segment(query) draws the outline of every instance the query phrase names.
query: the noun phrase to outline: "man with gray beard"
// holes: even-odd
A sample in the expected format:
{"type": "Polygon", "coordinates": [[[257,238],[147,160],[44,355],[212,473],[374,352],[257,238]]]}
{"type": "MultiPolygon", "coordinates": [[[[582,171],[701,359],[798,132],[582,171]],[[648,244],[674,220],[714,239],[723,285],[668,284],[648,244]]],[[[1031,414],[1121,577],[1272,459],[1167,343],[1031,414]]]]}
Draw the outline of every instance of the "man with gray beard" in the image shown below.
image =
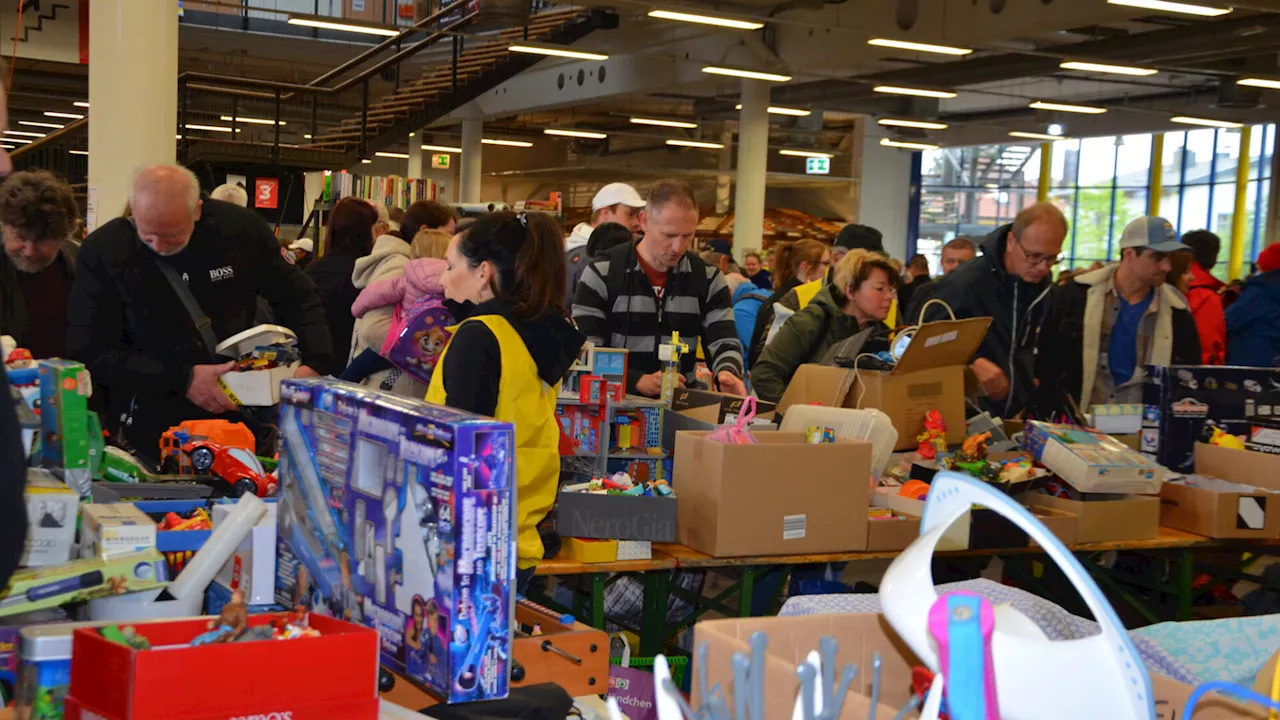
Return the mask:
{"type": "Polygon", "coordinates": [[[68,297],[74,279],[78,246],[71,238],[78,218],[78,209],[71,190],[66,183],[47,171],[13,173],[0,187],[0,228],[3,234],[4,254],[0,258],[0,334],[13,336],[19,347],[27,348],[35,358],[64,357],[68,297]]]}

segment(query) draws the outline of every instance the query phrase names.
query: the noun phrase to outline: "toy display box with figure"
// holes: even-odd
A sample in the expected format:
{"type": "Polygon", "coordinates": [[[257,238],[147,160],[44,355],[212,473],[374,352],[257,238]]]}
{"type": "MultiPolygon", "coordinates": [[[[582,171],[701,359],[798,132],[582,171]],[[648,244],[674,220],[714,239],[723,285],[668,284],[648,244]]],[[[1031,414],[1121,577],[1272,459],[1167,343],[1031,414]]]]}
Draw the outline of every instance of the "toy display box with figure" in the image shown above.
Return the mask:
{"type": "Polygon", "coordinates": [[[81,363],[67,360],[51,359],[39,361],[40,379],[42,436],[42,464],[58,473],[70,488],[84,496],[88,496],[94,471],[93,456],[95,449],[100,456],[103,442],[96,415],[88,410],[87,401],[93,391],[89,373],[81,363]]]}
{"type": "Polygon", "coordinates": [[[443,407],[396,397],[329,379],[294,380],[282,384],[280,482],[276,599],[285,608],[300,604],[376,628],[381,636],[382,664],[431,689],[451,703],[506,697],[510,670],[514,575],[514,442],[512,425],[443,407]]]}
{"type": "Polygon", "coordinates": [[[1175,472],[1193,472],[1195,449],[1207,422],[1212,421],[1230,434],[1247,435],[1250,430],[1250,420],[1280,417],[1280,369],[1266,368],[1207,366],[1149,366],[1143,391],[1144,409],[1141,451],[1175,472]]]}

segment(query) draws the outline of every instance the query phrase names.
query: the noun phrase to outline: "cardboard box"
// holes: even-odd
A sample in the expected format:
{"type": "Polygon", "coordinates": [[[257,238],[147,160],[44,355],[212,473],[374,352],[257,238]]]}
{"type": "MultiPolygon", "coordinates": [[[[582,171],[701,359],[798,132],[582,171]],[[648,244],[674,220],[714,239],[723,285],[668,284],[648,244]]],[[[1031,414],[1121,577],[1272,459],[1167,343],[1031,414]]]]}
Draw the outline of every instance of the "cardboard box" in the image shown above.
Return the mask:
{"type": "MultiPolygon", "coordinates": [[[[676,388],[672,394],[671,409],[686,416],[716,425],[735,423],[746,398],[729,394],[685,388],[676,388]]],[[[754,420],[763,422],[772,420],[776,408],[775,404],[757,399],[757,413],[754,420]]]]}
{"type": "Polygon", "coordinates": [[[778,404],[778,411],[784,414],[791,405],[813,403],[837,407],[880,409],[889,416],[898,432],[897,450],[914,449],[918,444],[917,437],[923,429],[923,416],[930,410],[937,409],[948,425],[947,444],[958,444],[964,440],[966,428],[965,375],[967,365],[985,336],[991,318],[974,318],[964,320],[930,323],[920,327],[897,366],[890,372],[860,371],[815,365],[802,365],[796,372],[778,404]]]}
{"type": "Polygon", "coordinates": [[[1280,422],[1273,420],[1255,420],[1251,422],[1249,432],[1245,442],[1246,448],[1255,451],[1273,454],[1280,454],[1280,422]]]}
{"type": "Polygon", "coordinates": [[[655,497],[597,494],[578,492],[559,492],[555,514],[557,531],[563,537],[569,537],[660,542],[676,542],[677,534],[678,497],[655,497]]]}
{"type": "Polygon", "coordinates": [[[157,523],[131,503],[92,503],[84,506],[81,516],[81,530],[80,553],[81,558],[99,557],[105,560],[117,555],[139,552],[156,547],[157,523]]]}
{"type": "Polygon", "coordinates": [[[46,470],[28,467],[25,495],[28,523],[24,552],[19,562],[20,566],[33,567],[56,565],[68,562],[72,558],[80,496],[63,482],[46,470]]]}
{"type": "Polygon", "coordinates": [[[706,432],[682,432],[677,436],[673,484],[678,490],[678,537],[680,543],[716,557],[842,552],[864,549],[867,541],[866,512],[869,496],[871,445],[862,441],[839,439],[833,444],[808,445],[802,433],[756,433],[757,445],[732,445],[708,441],[706,432]]]}
{"type": "Polygon", "coordinates": [[[1280,458],[1267,453],[1229,448],[1203,443],[1195,444],[1196,472],[1250,485],[1270,490],[1280,490],[1280,458]]]}
{"type": "Polygon", "coordinates": [[[42,434],[42,466],[55,470],[73,490],[85,497],[89,494],[93,472],[91,450],[94,445],[100,447],[102,443],[100,432],[96,439],[92,438],[87,401],[93,391],[89,373],[81,363],[67,360],[52,359],[39,361],[42,434]]]}
{"type": "Polygon", "coordinates": [[[1161,491],[1161,525],[1213,538],[1280,538],[1280,492],[1262,490],[1255,487],[1211,477],[1195,475],[1178,480],[1166,482],[1161,491]]]}
{"type": "Polygon", "coordinates": [[[1165,472],[1163,468],[1108,435],[1074,426],[1034,421],[1027,423],[1021,443],[1036,459],[1073,488],[1083,493],[1158,494],[1165,472]]]}
{"type": "Polygon", "coordinates": [[[42,568],[22,569],[13,574],[8,586],[0,591],[0,617],[49,608],[65,604],[160,587],[167,585],[168,577],[164,560],[156,550],[150,550],[142,553],[118,556],[108,561],[97,559],[75,560],[55,566],[42,568]]]}
{"type": "Polygon", "coordinates": [[[1076,543],[1082,544],[1089,543],[1152,539],[1158,536],[1160,523],[1160,497],[1138,495],[1128,496],[1122,499],[1079,501],[1055,497],[1042,493],[1034,492],[1024,495],[1024,501],[1030,508],[1044,507],[1069,513],[1077,517],[1077,528],[1076,543]]]}
{"type": "Polygon", "coordinates": [[[564,538],[562,556],[575,561],[586,564],[609,563],[618,560],[618,541],[614,540],[571,538],[564,538]]]}
{"type": "MultiPolygon", "coordinates": [[[[1013,523],[991,509],[975,508],[956,520],[944,533],[936,546],[938,550],[1025,548],[1032,545],[1030,537],[1013,523]]],[[[1079,520],[1075,515],[1067,511],[1044,507],[1029,507],[1030,512],[1052,533],[1068,546],[1078,543],[1079,520]]],[[[915,519],[918,524],[927,502],[897,495],[897,488],[878,488],[871,498],[872,505],[886,507],[915,519]]]]}
{"type": "Polygon", "coordinates": [[[1159,463],[1176,472],[1192,472],[1194,465],[1194,449],[1206,422],[1211,419],[1232,434],[1248,435],[1251,420],[1280,417],[1280,369],[1212,366],[1149,366],[1143,390],[1144,412],[1144,452],[1152,452],[1159,463]]]}
{"type": "MultiPolygon", "coordinates": [[[[246,603],[252,605],[268,605],[274,603],[275,593],[277,528],[277,503],[269,503],[265,517],[251,531],[232,556],[219,571],[213,582],[221,584],[229,590],[241,590],[244,594],[246,603]]],[[[218,504],[211,509],[214,529],[224,522],[235,505],[229,504],[218,504]]]]}
{"type": "Polygon", "coordinates": [[[374,627],[382,636],[382,663],[455,703],[502,698],[508,693],[515,558],[515,447],[511,424],[327,379],[291,379],[282,384],[280,490],[276,584],[276,601],[286,608],[314,598],[317,610],[374,627]]]}
{"type": "Polygon", "coordinates": [[[905,516],[881,519],[869,518],[867,527],[868,533],[866,551],[896,551],[905,549],[919,537],[921,519],[917,517],[905,516]]]}

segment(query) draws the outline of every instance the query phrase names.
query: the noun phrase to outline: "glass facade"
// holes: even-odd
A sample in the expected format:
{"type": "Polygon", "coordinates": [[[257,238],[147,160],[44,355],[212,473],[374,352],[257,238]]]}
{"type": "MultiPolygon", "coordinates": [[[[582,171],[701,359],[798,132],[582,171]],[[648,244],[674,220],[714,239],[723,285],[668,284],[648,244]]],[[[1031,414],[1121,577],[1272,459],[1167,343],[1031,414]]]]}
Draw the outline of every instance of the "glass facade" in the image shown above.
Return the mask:
{"type": "MultiPolygon", "coordinates": [[[[1116,243],[1126,223],[1148,212],[1153,135],[1128,135],[1052,142],[1048,199],[1061,207],[1071,226],[1058,270],[1117,260],[1116,243]]],[[[927,256],[936,275],[941,247],[952,238],[964,235],[976,240],[1012,219],[1020,209],[1036,202],[1041,169],[1040,145],[993,145],[924,151],[921,164],[921,199],[918,234],[913,252],[927,256]]],[[[1215,274],[1225,278],[1234,218],[1237,165],[1242,152],[1240,129],[1203,129],[1166,133],[1159,170],[1163,183],[1158,212],[1182,232],[1208,228],[1223,238],[1224,246],[1215,274]]],[[[1252,261],[1265,243],[1265,218],[1271,180],[1271,157],[1275,143],[1276,125],[1261,125],[1252,127],[1245,235],[1245,258],[1252,261]]]]}

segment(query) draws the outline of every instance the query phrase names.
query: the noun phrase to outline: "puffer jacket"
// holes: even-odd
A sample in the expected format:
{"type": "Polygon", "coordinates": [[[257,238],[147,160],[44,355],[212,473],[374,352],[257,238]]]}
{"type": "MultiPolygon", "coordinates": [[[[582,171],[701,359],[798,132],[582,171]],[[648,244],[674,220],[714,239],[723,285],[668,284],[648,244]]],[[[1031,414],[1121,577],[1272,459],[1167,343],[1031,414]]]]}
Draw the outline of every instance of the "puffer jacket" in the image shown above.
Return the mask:
{"type": "MultiPolygon", "coordinates": [[[[357,261],[352,276],[352,282],[361,292],[352,304],[353,309],[365,289],[379,280],[390,280],[402,275],[411,258],[411,247],[409,243],[390,234],[378,237],[371,254],[357,261]]],[[[380,350],[392,323],[395,306],[395,302],[380,306],[375,306],[361,314],[352,313],[355,318],[351,358],[355,357],[367,349],[380,350]]],[[[399,396],[423,398],[427,387],[407,375],[400,375],[390,390],[399,396]]],[[[391,371],[382,371],[372,375],[361,384],[371,387],[380,387],[391,371]]]]}
{"type": "Polygon", "coordinates": [[[1239,299],[1228,308],[1225,313],[1229,342],[1227,354],[1228,364],[1235,365],[1265,367],[1280,367],[1280,269],[1255,275],[1245,283],[1239,299]]]}
{"type": "Polygon", "coordinates": [[[430,295],[443,296],[443,289],[440,281],[447,267],[447,261],[431,258],[420,258],[408,261],[400,274],[378,280],[364,288],[352,307],[353,316],[359,318],[376,309],[394,305],[408,306],[430,295]]]}

